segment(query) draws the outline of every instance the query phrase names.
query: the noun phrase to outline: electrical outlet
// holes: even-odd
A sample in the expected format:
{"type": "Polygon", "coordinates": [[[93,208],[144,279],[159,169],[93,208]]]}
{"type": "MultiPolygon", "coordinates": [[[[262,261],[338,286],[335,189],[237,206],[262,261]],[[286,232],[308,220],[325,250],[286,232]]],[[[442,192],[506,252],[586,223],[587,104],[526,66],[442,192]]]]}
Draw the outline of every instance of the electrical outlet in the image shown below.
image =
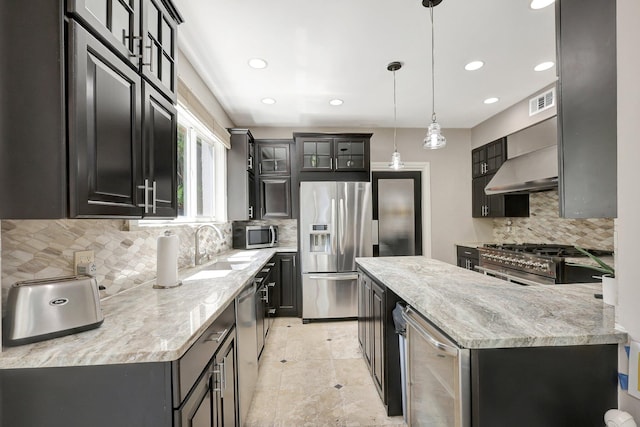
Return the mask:
{"type": "Polygon", "coordinates": [[[73,270],[76,275],[78,271],[78,264],[86,264],[93,263],[95,260],[94,251],[90,250],[85,251],[78,251],[74,252],[74,259],[73,270]]]}

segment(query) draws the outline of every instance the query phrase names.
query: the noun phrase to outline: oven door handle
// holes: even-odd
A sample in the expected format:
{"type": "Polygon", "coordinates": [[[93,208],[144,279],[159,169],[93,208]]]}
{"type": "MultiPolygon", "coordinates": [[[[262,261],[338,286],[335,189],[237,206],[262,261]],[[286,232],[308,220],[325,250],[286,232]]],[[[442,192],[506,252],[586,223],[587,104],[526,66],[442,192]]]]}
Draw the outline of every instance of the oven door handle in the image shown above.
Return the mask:
{"type": "Polygon", "coordinates": [[[508,281],[528,286],[537,286],[541,285],[541,283],[530,280],[499,271],[482,267],[477,265],[475,268],[486,275],[492,275],[506,279],[508,281]]]}

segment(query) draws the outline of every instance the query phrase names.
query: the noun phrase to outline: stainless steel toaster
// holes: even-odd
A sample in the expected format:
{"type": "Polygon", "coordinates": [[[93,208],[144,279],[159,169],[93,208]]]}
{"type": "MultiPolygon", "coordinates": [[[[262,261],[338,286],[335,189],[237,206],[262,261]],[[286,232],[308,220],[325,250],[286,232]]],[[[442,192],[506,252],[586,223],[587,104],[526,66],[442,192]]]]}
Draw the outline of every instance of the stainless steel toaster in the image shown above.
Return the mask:
{"type": "Polygon", "coordinates": [[[98,287],[96,279],[88,276],[69,276],[47,279],[24,281],[13,284],[9,290],[3,336],[5,345],[19,345],[53,338],[99,327],[103,322],[104,318],[101,310],[98,287]]]}

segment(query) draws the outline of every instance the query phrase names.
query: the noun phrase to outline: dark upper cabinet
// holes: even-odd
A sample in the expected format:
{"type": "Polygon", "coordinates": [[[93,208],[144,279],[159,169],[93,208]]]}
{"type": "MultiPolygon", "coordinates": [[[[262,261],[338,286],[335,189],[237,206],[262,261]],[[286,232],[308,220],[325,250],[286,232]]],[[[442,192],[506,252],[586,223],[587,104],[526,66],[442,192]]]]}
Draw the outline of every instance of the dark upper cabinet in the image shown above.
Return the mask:
{"type": "Polygon", "coordinates": [[[485,194],[484,189],[500,167],[507,159],[507,138],[501,138],[497,140],[472,150],[472,217],[476,218],[485,217],[525,217],[529,216],[529,194],[507,194],[493,195],[489,196],[485,194]]]}
{"type": "Polygon", "coordinates": [[[160,0],[142,0],[143,4],[142,17],[142,45],[140,54],[141,60],[141,73],[155,86],[173,101],[177,100],[177,71],[176,67],[177,47],[177,23],[182,21],[175,9],[171,9],[171,4],[160,0]]]}
{"type": "Polygon", "coordinates": [[[139,58],[138,54],[139,46],[140,20],[140,0],[67,0],[67,11],[91,28],[101,40],[117,51],[121,57],[137,68],[139,64],[139,58]]]}
{"type": "Polygon", "coordinates": [[[141,179],[141,124],[142,120],[141,91],[141,79],[134,70],[124,65],[120,59],[76,22],[71,22],[70,39],[73,53],[70,58],[69,87],[69,154],[70,161],[69,178],[70,217],[84,217],[98,215],[111,215],[140,216],[140,209],[137,205],[137,186],[141,179]]]}
{"type": "Polygon", "coordinates": [[[3,45],[4,54],[12,60],[3,62],[0,77],[0,93],[4,103],[13,107],[1,111],[1,136],[3,141],[20,141],[20,144],[4,144],[0,159],[0,219],[105,218],[117,217],[138,218],[153,216],[153,201],[156,201],[156,216],[175,217],[175,111],[172,105],[150,87],[129,58],[131,45],[121,32],[136,31],[138,19],[137,1],[114,0],[110,2],[95,0],[60,2],[45,0],[34,0],[29,2],[3,2],[1,15],[0,38],[15,41],[3,45]],[[25,21],[39,30],[24,33],[25,21]]]}
{"type": "Polygon", "coordinates": [[[143,207],[145,217],[158,217],[169,218],[177,216],[177,114],[175,106],[148,84],[143,85],[144,100],[143,109],[144,113],[143,128],[143,184],[138,186],[143,207]]]}
{"type": "Polygon", "coordinates": [[[231,149],[227,153],[227,204],[228,216],[230,220],[244,220],[257,219],[259,212],[256,195],[257,185],[254,174],[255,164],[254,158],[255,148],[255,141],[249,129],[234,128],[229,130],[231,137],[231,149]]]}
{"type": "Polygon", "coordinates": [[[258,173],[261,175],[290,175],[290,161],[289,157],[290,153],[290,144],[268,143],[264,141],[258,142],[258,173]]]}
{"type": "Polygon", "coordinates": [[[294,157],[296,151],[292,140],[278,139],[271,139],[267,140],[255,140],[255,147],[257,170],[259,176],[257,180],[258,186],[258,206],[257,219],[272,219],[295,218],[297,214],[297,174],[293,167],[295,163],[294,157]]]}
{"type": "Polygon", "coordinates": [[[291,181],[290,177],[260,177],[258,181],[259,183],[260,205],[261,219],[280,219],[292,217],[291,188],[291,181]]]}
{"type": "Polygon", "coordinates": [[[373,134],[335,134],[313,133],[293,133],[298,153],[299,176],[300,180],[355,180],[368,181],[370,170],[370,139],[373,134]],[[334,175],[326,174],[330,172],[334,175]]]}
{"type": "Polygon", "coordinates": [[[617,82],[616,59],[616,2],[592,0],[563,0],[556,3],[556,25],[558,84],[558,132],[560,216],[570,218],[617,217],[617,82]]]}
{"type": "Polygon", "coordinates": [[[494,174],[507,159],[507,151],[506,138],[501,138],[497,140],[472,150],[472,175],[474,178],[490,174],[494,174]]]}
{"type": "Polygon", "coordinates": [[[94,34],[136,69],[171,101],[175,102],[177,98],[176,62],[177,50],[177,25],[182,22],[181,16],[169,1],[161,0],[68,0],[67,11],[83,23],[94,34]]]}

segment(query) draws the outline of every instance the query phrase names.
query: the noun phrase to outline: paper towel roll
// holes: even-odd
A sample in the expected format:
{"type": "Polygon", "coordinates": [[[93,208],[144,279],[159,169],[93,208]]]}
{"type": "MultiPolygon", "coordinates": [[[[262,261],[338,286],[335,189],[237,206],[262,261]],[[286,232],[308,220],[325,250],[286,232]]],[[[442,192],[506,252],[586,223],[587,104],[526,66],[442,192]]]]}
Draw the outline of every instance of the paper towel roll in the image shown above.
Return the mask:
{"type": "Polygon", "coordinates": [[[157,238],[157,275],[155,287],[163,288],[179,286],[181,284],[178,279],[178,252],[179,240],[177,236],[168,231],[164,235],[157,238]]]}

